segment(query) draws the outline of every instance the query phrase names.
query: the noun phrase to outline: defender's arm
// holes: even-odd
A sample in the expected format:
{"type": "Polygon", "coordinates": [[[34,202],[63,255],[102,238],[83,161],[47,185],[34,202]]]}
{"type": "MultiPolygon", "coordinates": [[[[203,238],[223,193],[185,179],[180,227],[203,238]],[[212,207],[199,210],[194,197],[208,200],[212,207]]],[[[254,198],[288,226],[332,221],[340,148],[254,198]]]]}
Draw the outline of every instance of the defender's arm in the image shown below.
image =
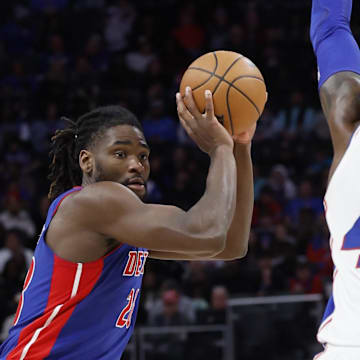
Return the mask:
{"type": "Polygon", "coordinates": [[[352,6],[352,0],[313,0],[312,7],[310,37],[317,59],[319,74],[319,87],[321,104],[330,128],[334,152],[334,158],[330,173],[330,178],[344,154],[349,143],[352,134],[359,123],[360,117],[360,52],[351,32],[350,27],[350,21],[352,6]]]}

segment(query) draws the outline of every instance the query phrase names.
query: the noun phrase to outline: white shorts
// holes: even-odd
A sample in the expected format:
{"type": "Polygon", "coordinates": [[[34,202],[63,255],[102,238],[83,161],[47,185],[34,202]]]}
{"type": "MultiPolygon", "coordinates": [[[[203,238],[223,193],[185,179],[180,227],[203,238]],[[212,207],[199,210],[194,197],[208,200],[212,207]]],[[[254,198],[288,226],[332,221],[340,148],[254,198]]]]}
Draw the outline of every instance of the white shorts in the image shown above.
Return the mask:
{"type": "Polygon", "coordinates": [[[325,347],[324,351],[316,355],[313,359],[314,360],[359,360],[360,358],[360,347],[349,347],[351,346],[345,347],[335,346],[327,344],[325,347]]]}

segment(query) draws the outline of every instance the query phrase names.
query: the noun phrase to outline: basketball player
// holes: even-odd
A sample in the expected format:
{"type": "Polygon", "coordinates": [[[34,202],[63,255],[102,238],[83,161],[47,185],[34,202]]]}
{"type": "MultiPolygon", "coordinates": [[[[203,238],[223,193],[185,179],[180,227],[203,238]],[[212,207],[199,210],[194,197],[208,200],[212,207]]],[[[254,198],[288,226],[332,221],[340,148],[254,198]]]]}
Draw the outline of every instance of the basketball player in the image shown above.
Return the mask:
{"type": "Polygon", "coordinates": [[[205,192],[201,199],[187,212],[175,207],[147,204],[142,201],[146,194],[146,185],[149,175],[149,149],[139,122],[132,113],[119,106],[102,107],[82,116],[63,130],[57,131],[52,141],[51,185],[49,195],[52,202],[29,269],[14,323],[8,338],[0,348],[0,360],[47,359],[91,359],[112,360],[119,359],[132,333],[138,307],[142,277],[147,257],[162,259],[234,259],[246,254],[253,203],[252,166],[250,156],[250,142],[255,129],[236,138],[237,144],[215,118],[211,92],[206,92],[206,111],[202,116],[196,108],[189,88],[184,100],[177,93],[177,106],[179,118],[187,132],[200,148],[210,156],[211,161],[205,192]]]}
{"type": "Polygon", "coordinates": [[[359,129],[360,113],[360,53],[350,29],[350,20],[353,0],[313,0],[312,7],[310,36],[317,59],[319,74],[319,88],[322,107],[330,128],[334,153],[328,185],[324,200],[327,221],[331,235],[330,246],[335,267],[333,279],[333,293],[329,300],[318,334],[318,340],[325,345],[325,350],[313,358],[323,360],[360,360],[360,256],[360,169],[359,165],[360,143],[359,129]]]}

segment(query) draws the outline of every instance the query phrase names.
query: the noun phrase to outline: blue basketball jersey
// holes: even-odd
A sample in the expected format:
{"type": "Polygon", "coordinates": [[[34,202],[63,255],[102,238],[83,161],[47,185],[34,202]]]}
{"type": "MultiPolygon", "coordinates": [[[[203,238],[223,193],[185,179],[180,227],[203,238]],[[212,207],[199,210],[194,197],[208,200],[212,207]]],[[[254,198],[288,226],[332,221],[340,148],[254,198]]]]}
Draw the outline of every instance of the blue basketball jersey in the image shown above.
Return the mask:
{"type": "Polygon", "coordinates": [[[115,360],[119,359],[125,348],[133,331],[138,308],[140,291],[144,267],[148,253],[146,249],[133,247],[122,243],[110,253],[95,261],[84,263],[74,263],[58,257],[45,242],[45,235],[51,221],[63,199],[74,191],[81,191],[81,187],[75,187],[56,198],[49,208],[48,215],[37,245],[32,262],[27,274],[14,322],[7,339],[0,348],[0,360],[28,360],[53,359],[70,360],[88,359],[115,360]]]}

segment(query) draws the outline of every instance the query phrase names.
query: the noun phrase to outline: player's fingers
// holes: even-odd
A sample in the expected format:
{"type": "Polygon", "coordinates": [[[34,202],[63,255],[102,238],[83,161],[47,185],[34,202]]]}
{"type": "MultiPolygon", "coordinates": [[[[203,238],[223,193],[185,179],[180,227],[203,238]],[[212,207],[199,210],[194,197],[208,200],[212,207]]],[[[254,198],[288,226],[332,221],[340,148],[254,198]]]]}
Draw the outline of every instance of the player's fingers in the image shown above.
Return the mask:
{"type": "Polygon", "coordinates": [[[185,109],[185,106],[182,100],[180,92],[176,94],[177,109],[178,115],[180,122],[188,134],[189,136],[193,138],[194,134],[194,125],[193,123],[191,114],[185,109]]]}
{"type": "Polygon", "coordinates": [[[205,114],[206,120],[211,121],[213,121],[215,118],[214,111],[214,107],[213,103],[212,94],[210,90],[205,90],[205,114]]]}
{"type": "Polygon", "coordinates": [[[180,94],[177,94],[177,101],[179,118],[184,128],[192,139],[193,139],[195,143],[199,144],[199,141],[204,141],[204,134],[202,134],[200,123],[204,120],[202,114],[200,117],[196,118],[188,111],[186,107],[180,94]]]}
{"type": "Polygon", "coordinates": [[[176,95],[177,109],[179,117],[181,116],[185,121],[189,122],[193,122],[194,118],[193,116],[188,110],[186,106],[180,93],[177,93],[176,95]]]}
{"type": "Polygon", "coordinates": [[[243,132],[236,135],[233,135],[233,139],[235,142],[245,144],[249,143],[252,139],[254,135],[256,128],[256,122],[254,125],[249,128],[249,130],[243,132]]]}
{"type": "Polygon", "coordinates": [[[191,139],[196,143],[196,137],[193,131],[187,124],[183,119],[184,118],[179,117],[180,122],[186,132],[191,139]]]}
{"type": "Polygon", "coordinates": [[[196,118],[200,119],[202,116],[195,102],[193,97],[191,88],[187,86],[185,89],[185,91],[184,102],[189,112],[196,118]]]}

